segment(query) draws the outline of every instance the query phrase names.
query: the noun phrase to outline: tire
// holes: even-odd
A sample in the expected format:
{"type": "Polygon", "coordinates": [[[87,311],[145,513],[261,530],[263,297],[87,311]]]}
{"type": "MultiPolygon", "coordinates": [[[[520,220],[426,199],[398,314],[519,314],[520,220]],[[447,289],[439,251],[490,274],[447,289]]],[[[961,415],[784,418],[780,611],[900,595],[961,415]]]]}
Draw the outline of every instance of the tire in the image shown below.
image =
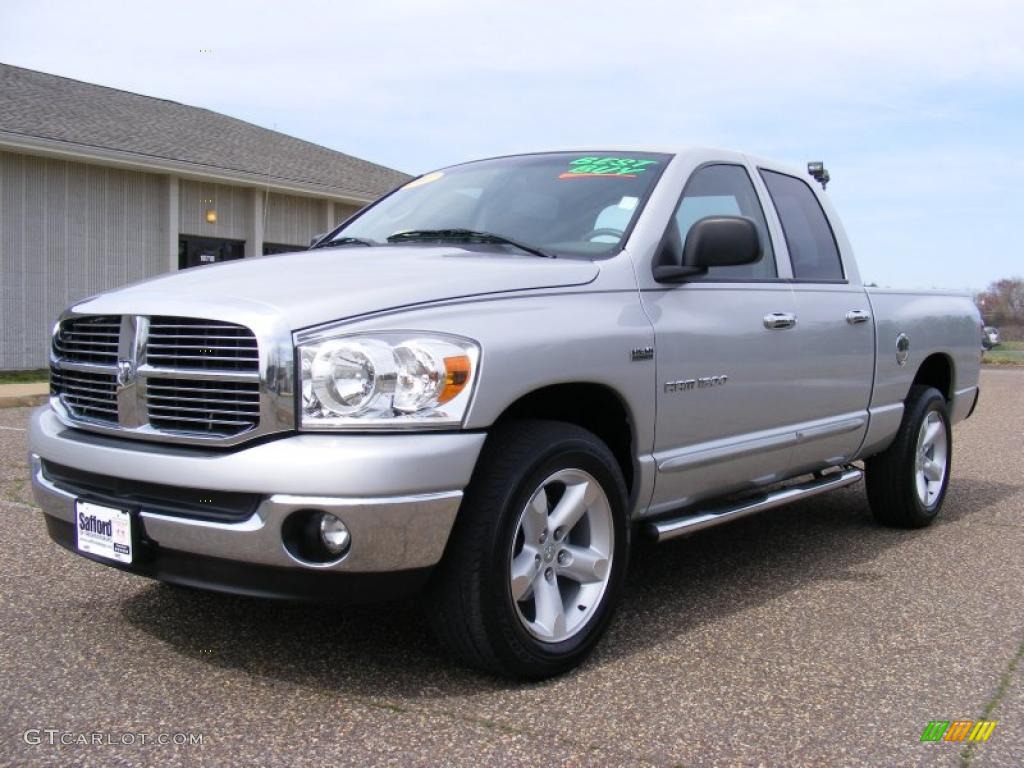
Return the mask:
{"type": "Polygon", "coordinates": [[[488,438],[463,501],[445,553],[428,589],[428,609],[435,634],[450,653],[466,664],[491,673],[515,679],[538,680],[564,673],[583,662],[607,627],[620,595],[627,567],[630,529],[626,511],[626,489],[621,470],[607,446],[593,434],[575,425],[551,421],[523,420],[497,425],[488,438]],[[569,509],[582,509],[578,521],[559,528],[556,524],[569,509]]]}
{"type": "Polygon", "coordinates": [[[880,523],[891,527],[918,528],[930,525],[936,518],[944,501],[952,465],[952,436],[945,397],[936,389],[925,386],[913,386],[907,399],[903,419],[894,441],[887,450],[866,460],[866,483],[869,502],[874,517],[880,523]],[[929,442],[923,440],[931,430],[936,436],[929,442]]]}

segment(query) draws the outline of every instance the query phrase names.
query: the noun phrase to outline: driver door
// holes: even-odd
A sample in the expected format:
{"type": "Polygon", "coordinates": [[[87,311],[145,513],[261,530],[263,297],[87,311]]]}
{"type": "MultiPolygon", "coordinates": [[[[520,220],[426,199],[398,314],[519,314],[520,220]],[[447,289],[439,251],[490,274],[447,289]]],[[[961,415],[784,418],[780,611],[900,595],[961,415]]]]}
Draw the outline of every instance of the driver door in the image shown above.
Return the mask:
{"type": "Polygon", "coordinates": [[[747,216],[757,224],[764,247],[763,257],[754,264],[713,268],[705,276],[688,282],[640,292],[655,329],[657,373],[655,458],[658,468],[651,510],[652,514],[689,504],[706,497],[777,481],[785,475],[792,451],[792,428],[800,417],[798,397],[792,383],[792,363],[800,354],[793,328],[785,323],[796,313],[794,297],[788,282],[780,277],[762,205],[746,167],[737,163],[717,163],[700,166],[689,178],[665,236],[669,246],[681,249],[690,227],[699,219],[714,214],[747,216]]]}

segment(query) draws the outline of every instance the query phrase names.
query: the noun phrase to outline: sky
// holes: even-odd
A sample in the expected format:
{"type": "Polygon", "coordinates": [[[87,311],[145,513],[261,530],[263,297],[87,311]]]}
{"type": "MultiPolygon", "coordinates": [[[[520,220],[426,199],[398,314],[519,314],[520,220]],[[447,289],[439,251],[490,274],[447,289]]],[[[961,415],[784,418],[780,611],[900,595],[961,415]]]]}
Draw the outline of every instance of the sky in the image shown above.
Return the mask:
{"type": "Polygon", "coordinates": [[[807,160],[824,160],[833,178],[827,190],[839,210],[865,279],[886,286],[979,290],[998,278],[1024,275],[1020,224],[1024,221],[1024,5],[1017,0],[922,0],[668,2],[429,0],[245,2],[61,2],[5,0],[0,4],[0,58],[2,62],[204,107],[414,174],[463,160],[518,151],[624,145],[655,148],[695,145],[725,147],[805,166],[807,160]]]}

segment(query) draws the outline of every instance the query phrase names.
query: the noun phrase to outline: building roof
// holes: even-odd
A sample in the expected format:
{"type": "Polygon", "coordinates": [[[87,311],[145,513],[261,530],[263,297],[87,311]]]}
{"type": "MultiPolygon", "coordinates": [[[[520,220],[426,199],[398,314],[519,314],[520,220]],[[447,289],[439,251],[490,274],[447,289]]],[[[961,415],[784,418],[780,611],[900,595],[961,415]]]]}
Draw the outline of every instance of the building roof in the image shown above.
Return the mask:
{"type": "Polygon", "coordinates": [[[173,172],[189,173],[360,201],[373,200],[411,178],[406,174],[213,111],[0,63],[0,145],[46,150],[173,172]]]}

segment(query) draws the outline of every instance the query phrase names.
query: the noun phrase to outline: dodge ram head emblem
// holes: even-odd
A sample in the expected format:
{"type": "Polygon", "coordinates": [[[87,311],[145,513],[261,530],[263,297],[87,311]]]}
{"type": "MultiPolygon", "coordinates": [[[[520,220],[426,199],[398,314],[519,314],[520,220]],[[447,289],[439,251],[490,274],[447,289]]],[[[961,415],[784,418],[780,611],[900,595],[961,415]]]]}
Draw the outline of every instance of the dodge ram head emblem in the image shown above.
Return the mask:
{"type": "Polygon", "coordinates": [[[119,359],[117,363],[117,372],[116,381],[118,390],[124,389],[135,383],[135,369],[133,363],[129,360],[123,360],[119,359]]]}

